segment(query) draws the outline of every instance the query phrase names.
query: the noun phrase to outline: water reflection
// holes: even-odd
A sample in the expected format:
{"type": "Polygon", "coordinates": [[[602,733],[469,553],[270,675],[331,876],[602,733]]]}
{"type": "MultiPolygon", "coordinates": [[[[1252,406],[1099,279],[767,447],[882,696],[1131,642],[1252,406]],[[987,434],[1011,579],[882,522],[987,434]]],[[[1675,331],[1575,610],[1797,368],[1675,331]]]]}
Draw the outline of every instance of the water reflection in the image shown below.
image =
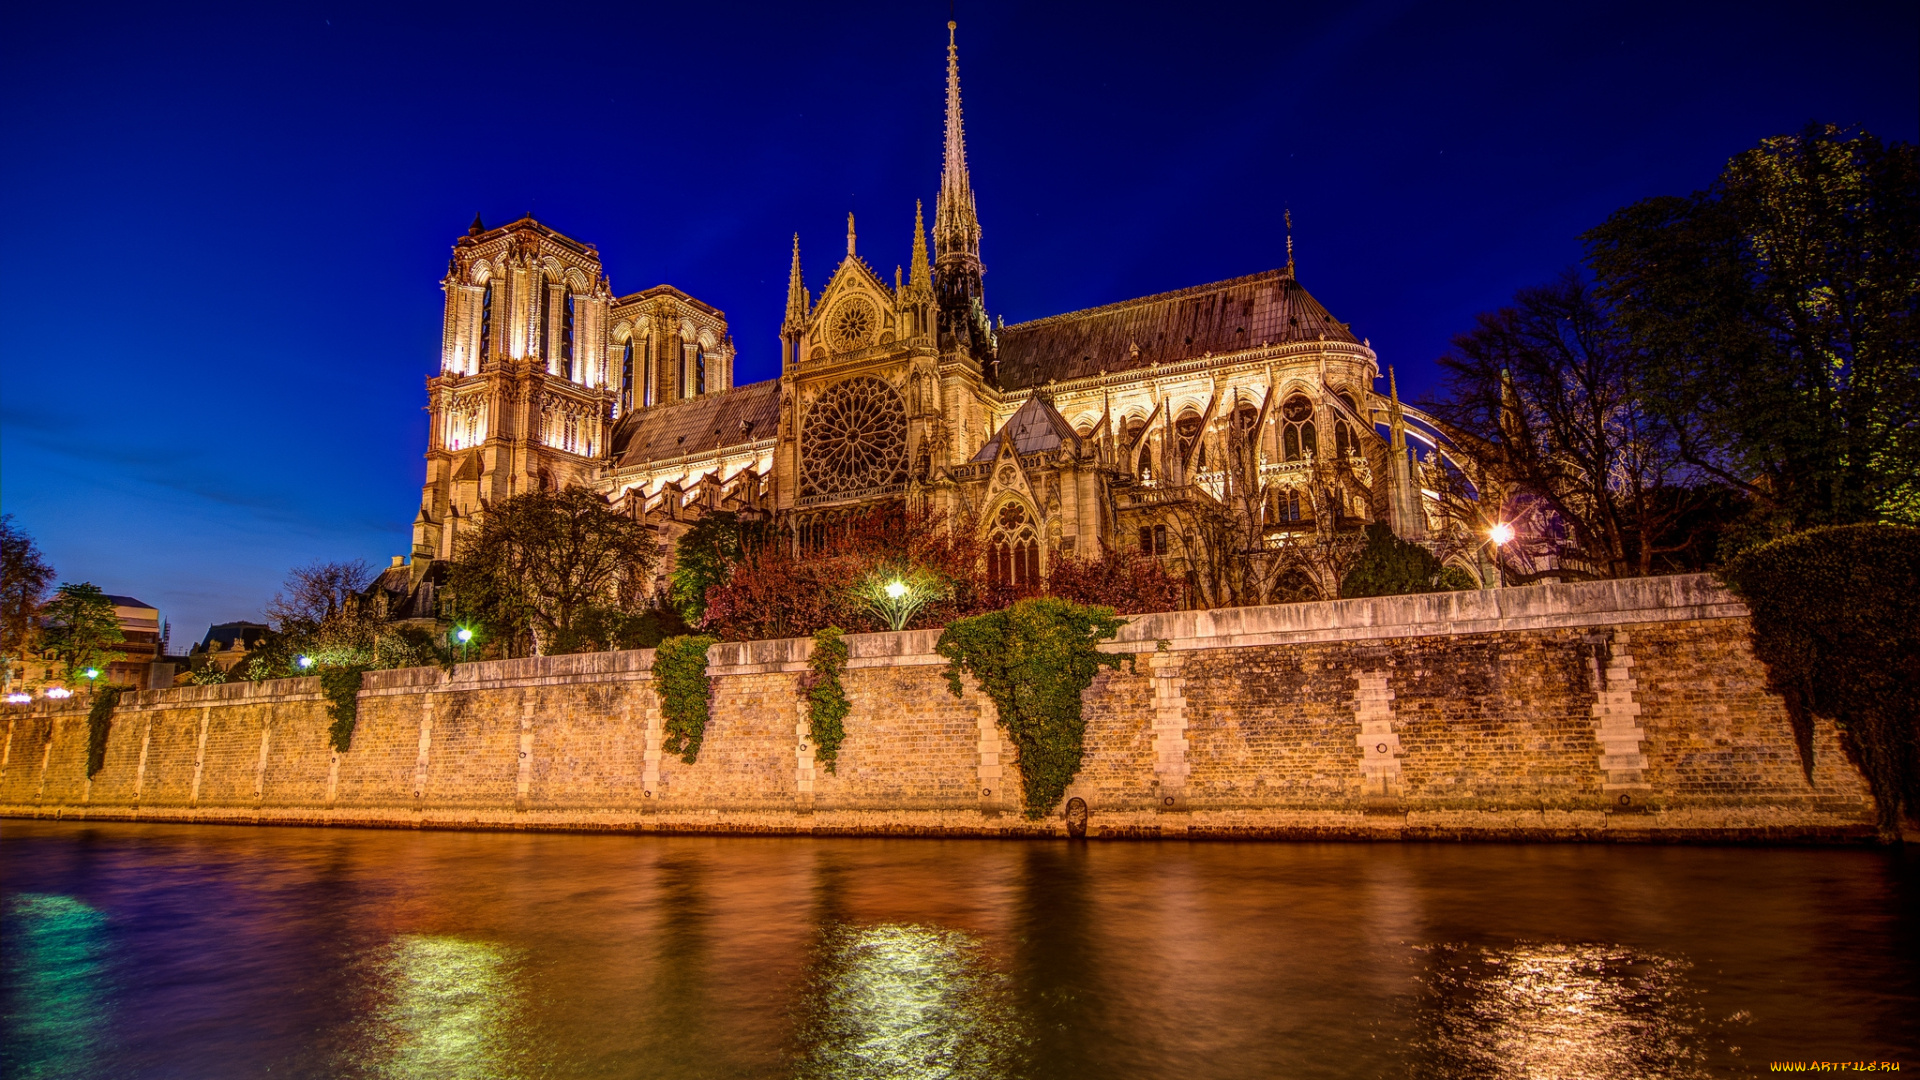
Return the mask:
{"type": "Polygon", "coordinates": [[[513,952],[494,945],[441,936],[405,935],[396,938],[378,963],[382,1000],[375,1010],[367,1064],[372,1074],[397,1080],[491,1078],[513,1075],[518,1054],[513,1044],[513,1022],[521,1005],[516,976],[517,958],[513,952]]]}
{"type": "Polygon", "coordinates": [[[106,919],[100,911],[70,896],[31,894],[16,895],[6,908],[6,1008],[4,1049],[0,1051],[0,1074],[21,1078],[64,1078],[94,1074],[100,1053],[97,1034],[109,1028],[108,1008],[106,919]]]}
{"type": "Polygon", "coordinates": [[[1451,946],[1433,947],[1428,986],[1435,1014],[1426,1052],[1434,1076],[1499,1079],[1548,1078],[1559,1080],[1632,1080],[1707,1076],[1700,1030],[1701,1011],[1686,979],[1689,963],[1614,945],[1524,943],[1498,950],[1451,946]]]}
{"type": "Polygon", "coordinates": [[[916,925],[889,924],[865,927],[837,926],[827,929],[810,977],[800,1023],[805,1051],[797,1072],[798,1077],[846,1080],[872,1077],[970,1080],[1008,1076],[1020,1038],[1005,976],[989,968],[978,940],[958,931],[916,925]]]}

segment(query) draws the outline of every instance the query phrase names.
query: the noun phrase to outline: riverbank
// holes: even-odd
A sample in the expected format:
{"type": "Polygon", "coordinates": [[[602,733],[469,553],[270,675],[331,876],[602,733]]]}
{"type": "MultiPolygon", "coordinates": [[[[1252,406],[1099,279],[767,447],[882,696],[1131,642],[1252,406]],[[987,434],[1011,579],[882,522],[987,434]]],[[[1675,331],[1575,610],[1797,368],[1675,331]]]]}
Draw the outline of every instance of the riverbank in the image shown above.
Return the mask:
{"type": "MultiPolygon", "coordinates": [[[[1803,748],[1749,648],[1745,609],[1704,575],[1141,616],[1108,647],[1135,660],[1099,677],[1086,694],[1086,762],[1066,797],[1086,806],[1088,838],[1628,841],[1857,843],[1875,839],[1872,797],[1824,722],[1803,748]]],[[[1067,835],[1065,815],[1032,822],[1020,814],[1014,752],[984,695],[949,693],[934,631],[849,636],[847,735],[833,773],[815,765],[804,712],[807,639],[715,645],[708,655],[714,708],[697,763],[664,754],[649,651],[588,654],[368,673],[351,749],[334,753],[317,678],[140,692],[122,698],[98,773],[86,776],[88,724],[84,706],[11,708],[0,758],[0,816],[437,829],[1034,837],[1067,835]]]]}

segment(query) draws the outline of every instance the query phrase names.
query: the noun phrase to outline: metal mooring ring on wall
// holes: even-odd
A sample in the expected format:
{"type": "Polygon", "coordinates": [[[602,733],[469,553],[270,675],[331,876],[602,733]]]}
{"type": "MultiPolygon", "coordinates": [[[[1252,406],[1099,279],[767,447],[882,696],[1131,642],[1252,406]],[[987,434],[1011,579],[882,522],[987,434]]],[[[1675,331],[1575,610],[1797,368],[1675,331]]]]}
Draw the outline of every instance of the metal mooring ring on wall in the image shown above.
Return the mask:
{"type": "Polygon", "coordinates": [[[1387,753],[1387,744],[1383,743],[1379,743],[1376,748],[1378,752],[1383,754],[1387,753]]]}
{"type": "Polygon", "coordinates": [[[1173,806],[1176,800],[1172,797],[1165,797],[1162,803],[1167,806],[1173,806]]]}
{"type": "Polygon", "coordinates": [[[990,789],[982,789],[982,797],[990,797],[992,793],[990,789]]]}
{"type": "Polygon", "coordinates": [[[1618,800],[1621,806],[1630,805],[1631,801],[1630,795],[1626,794],[1621,794],[1618,800]]]}

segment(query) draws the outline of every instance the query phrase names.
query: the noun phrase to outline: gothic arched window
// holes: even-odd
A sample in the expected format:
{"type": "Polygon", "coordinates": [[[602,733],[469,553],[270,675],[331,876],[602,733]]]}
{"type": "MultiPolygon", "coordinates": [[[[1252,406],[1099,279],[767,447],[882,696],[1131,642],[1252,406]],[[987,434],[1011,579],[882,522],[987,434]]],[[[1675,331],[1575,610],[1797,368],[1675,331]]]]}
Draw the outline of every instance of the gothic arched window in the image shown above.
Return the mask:
{"type": "Polygon", "coordinates": [[[621,410],[623,414],[633,409],[633,362],[634,344],[630,335],[623,346],[621,380],[621,410]]]}
{"type": "MultiPolygon", "coordinates": [[[[1360,452],[1360,446],[1357,435],[1352,426],[1345,418],[1336,418],[1335,436],[1337,454],[1343,458],[1360,452]]],[[[1354,415],[1358,417],[1358,410],[1352,396],[1343,391],[1336,395],[1354,415]]]]}
{"type": "Polygon", "coordinates": [[[1191,460],[1195,470],[1204,470],[1206,466],[1205,446],[1201,445],[1196,453],[1194,448],[1196,443],[1200,442],[1202,427],[1202,420],[1197,414],[1188,413],[1180,418],[1175,425],[1175,432],[1183,462],[1191,460]]]}
{"type": "Polygon", "coordinates": [[[571,381],[573,375],[573,341],[575,301],[573,291],[569,288],[565,293],[563,301],[561,340],[561,375],[571,381]]]}
{"type": "Polygon", "coordinates": [[[491,331],[494,291],[493,281],[489,280],[485,285],[482,304],[479,348],[478,354],[482,362],[490,359],[491,331]]]}
{"type": "Polygon", "coordinates": [[[1282,406],[1283,434],[1282,438],[1283,456],[1285,461],[1298,461],[1318,455],[1317,435],[1312,420],[1313,406],[1305,396],[1296,395],[1288,399],[1282,406]]]}
{"type": "Polygon", "coordinates": [[[706,391],[706,356],[703,348],[696,347],[694,363],[694,396],[704,395],[706,391]]]}
{"type": "Polygon", "coordinates": [[[651,336],[644,339],[642,364],[643,374],[641,394],[642,406],[650,406],[656,402],[656,384],[654,351],[651,336]]]}
{"type": "Polygon", "coordinates": [[[1010,502],[1003,505],[996,515],[988,550],[988,577],[996,584],[1020,587],[1038,587],[1040,580],[1039,555],[1037,537],[1025,510],[1017,503],[1010,502]]]}

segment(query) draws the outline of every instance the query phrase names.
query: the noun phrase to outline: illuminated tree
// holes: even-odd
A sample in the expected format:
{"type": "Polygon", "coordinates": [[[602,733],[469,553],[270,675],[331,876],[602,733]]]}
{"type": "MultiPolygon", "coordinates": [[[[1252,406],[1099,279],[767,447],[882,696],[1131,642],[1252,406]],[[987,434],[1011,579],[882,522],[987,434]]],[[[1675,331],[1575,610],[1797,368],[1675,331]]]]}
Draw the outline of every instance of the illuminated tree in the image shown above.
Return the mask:
{"type": "Polygon", "coordinates": [[[14,525],[12,515],[0,515],[0,664],[5,666],[0,679],[11,690],[15,662],[23,658],[34,645],[39,635],[37,616],[55,575],[53,568],[47,564],[32,538],[14,525]]]}

